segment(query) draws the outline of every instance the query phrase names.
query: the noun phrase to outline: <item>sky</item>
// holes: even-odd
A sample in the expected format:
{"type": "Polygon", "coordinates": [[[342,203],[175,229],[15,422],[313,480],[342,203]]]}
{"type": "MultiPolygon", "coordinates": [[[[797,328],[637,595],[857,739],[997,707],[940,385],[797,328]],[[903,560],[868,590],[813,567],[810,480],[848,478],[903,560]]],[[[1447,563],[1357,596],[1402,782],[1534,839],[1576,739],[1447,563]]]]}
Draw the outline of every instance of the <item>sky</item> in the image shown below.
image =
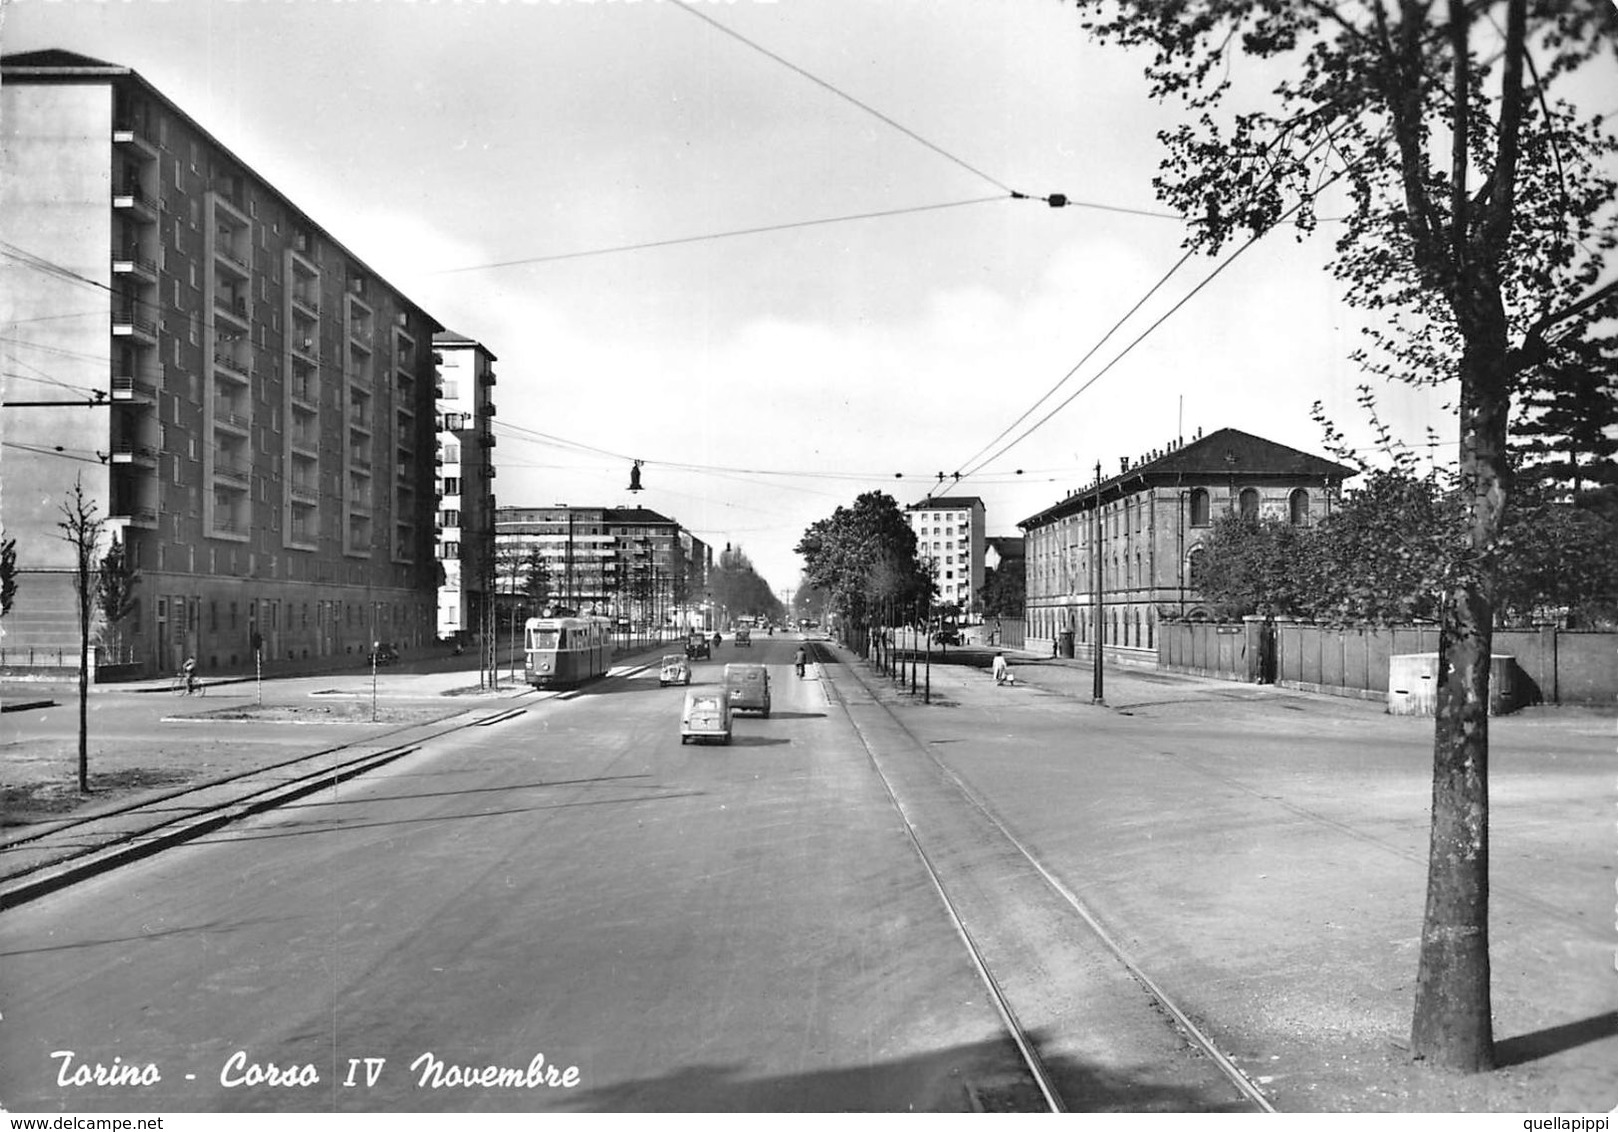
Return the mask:
{"type": "MultiPolygon", "coordinates": [[[[906,506],[937,490],[984,499],[990,535],[1003,535],[1074,488],[1174,439],[1229,426],[1324,455],[1314,402],[1357,444],[1368,445],[1371,428],[1356,403],[1358,325],[1326,271],[1331,225],[1305,243],[1279,232],[1256,244],[1111,367],[1107,365],[1216,267],[1196,258],[1110,335],[1180,256],[1183,228],[1154,199],[1151,183],[1172,111],[1147,99],[1139,57],[1089,43],[1072,8],[1052,0],[582,0],[438,3],[410,0],[11,0],[0,7],[0,45],[7,53],[57,47],[132,68],[441,324],[481,342],[497,356],[496,494],[500,505],[641,505],[670,516],[716,547],[739,545],[777,592],[797,585],[802,531],[867,490],[884,490],[906,506]],[[1067,405],[998,458],[983,462],[1091,380],[1067,405]],[[1037,197],[1062,192],[1080,207],[1009,198],[1008,188],[1037,197]],[[643,493],[627,492],[631,460],[642,460],[643,493]],[[1056,386],[1057,394],[995,444],[1001,434],[1056,386]]],[[[1380,410],[1406,441],[1456,434],[1447,391],[1377,383],[1380,410]]]]}

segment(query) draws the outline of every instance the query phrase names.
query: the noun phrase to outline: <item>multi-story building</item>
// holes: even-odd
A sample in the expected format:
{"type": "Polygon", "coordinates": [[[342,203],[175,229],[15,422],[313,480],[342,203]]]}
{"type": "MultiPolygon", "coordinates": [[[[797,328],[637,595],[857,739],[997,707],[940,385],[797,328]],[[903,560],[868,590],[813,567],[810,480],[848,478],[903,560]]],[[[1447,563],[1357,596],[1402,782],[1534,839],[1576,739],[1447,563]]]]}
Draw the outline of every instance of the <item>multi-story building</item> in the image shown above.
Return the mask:
{"type": "Polygon", "coordinates": [[[1081,655],[1093,649],[1098,558],[1101,569],[1100,593],[1101,637],[1106,650],[1154,650],[1160,621],[1203,617],[1208,615],[1194,581],[1201,545],[1217,516],[1231,511],[1255,517],[1277,517],[1296,524],[1314,523],[1330,512],[1339,487],[1355,469],[1233,429],[1223,429],[1149,453],[1138,460],[1122,459],[1120,473],[1071,492],[1061,501],[1019,523],[1026,541],[1026,629],[1029,647],[1055,647],[1066,633],[1081,655]]]}
{"type": "Polygon", "coordinates": [[[580,507],[560,504],[541,508],[497,507],[495,527],[498,602],[521,601],[526,577],[535,558],[543,562],[549,585],[550,604],[583,612],[612,616],[637,625],[682,624],[700,589],[693,580],[711,558],[705,543],[684,531],[675,520],[644,508],[580,507]]]}
{"type": "Polygon", "coordinates": [[[60,502],[76,480],[140,571],[136,607],[116,632],[129,673],[172,672],[190,654],[206,669],[250,666],[257,645],[265,662],[317,664],[365,654],[374,640],[425,645],[434,634],[433,479],[434,373],[430,342],[439,325],[135,72],[70,53],[47,50],[0,59],[0,323],[4,324],[5,484],[0,520],[16,544],[21,576],[14,609],[3,623],[6,664],[78,642],[68,547],[59,531],[60,502]]]}
{"type": "Polygon", "coordinates": [[[436,478],[438,499],[437,556],[443,572],[438,589],[437,630],[440,639],[485,632],[493,627],[484,623],[490,607],[486,598],[494,576],[494,517],[495,507],[492,421],[495,411],[492,389],[496,383],[495,356],[480,343],[451,331],[434,335],[433,348],[438,369],[436,478]]]}
{"type": "Polygon", "coordinates": [[[974,496],[929,497],[907,508],[907,516],[916,535],[918,559],[933,564],[939,602],[959,606],[962,611],[970,614],[978,609],[984,577],[986,545],[986,513],[982,500],[974,496]]]}

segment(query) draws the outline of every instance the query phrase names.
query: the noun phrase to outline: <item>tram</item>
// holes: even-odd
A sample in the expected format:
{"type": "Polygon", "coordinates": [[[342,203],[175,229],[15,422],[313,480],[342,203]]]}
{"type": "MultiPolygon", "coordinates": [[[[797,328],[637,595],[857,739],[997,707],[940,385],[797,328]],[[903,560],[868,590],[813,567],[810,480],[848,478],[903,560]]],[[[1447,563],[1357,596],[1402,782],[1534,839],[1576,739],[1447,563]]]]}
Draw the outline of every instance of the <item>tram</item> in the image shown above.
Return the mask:
{"type": "Polygon", "coordinates": [[[610,619],[585,615],[529,618],[525,622],[525,673],[527,682],[538,688],[574,686],[603,675],[607,670],[612,650],[610,619]]]}

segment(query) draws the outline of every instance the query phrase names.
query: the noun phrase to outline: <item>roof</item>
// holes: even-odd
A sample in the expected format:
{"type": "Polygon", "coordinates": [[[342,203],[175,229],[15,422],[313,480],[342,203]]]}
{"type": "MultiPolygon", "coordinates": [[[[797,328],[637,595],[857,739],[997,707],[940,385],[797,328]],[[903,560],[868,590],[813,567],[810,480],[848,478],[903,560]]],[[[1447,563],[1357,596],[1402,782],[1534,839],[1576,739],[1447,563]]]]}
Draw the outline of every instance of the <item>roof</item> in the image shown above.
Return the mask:
{"type": "Polygon", "coordinates": [[[1120,474],[1074,491],[1060,502],[1018,523],[1024,529],[1039,526],[1147,487],[1168,484],[1276,480],[1342,482],[1359,470],[1235,429],[1223,428],[1185,444],[1177,444],[1138,463],[1126,463],[1120,474]]]}
{"type": "Polygon", "coordinates": [[[131,72],[126,68],[62,49],[54,48],[25,52],[0,55],[0,65],[9,68],[46,68],[56,70],[93,70],[124,74],[131,72]]]}
{"type": "Polygon", "coordinates": [[[982,506],[984,501],[979,497],[973,496],[957,497],[928,497],[917,503],[909,506],[906,510],[969,510],[977,506],[982,506]]]}

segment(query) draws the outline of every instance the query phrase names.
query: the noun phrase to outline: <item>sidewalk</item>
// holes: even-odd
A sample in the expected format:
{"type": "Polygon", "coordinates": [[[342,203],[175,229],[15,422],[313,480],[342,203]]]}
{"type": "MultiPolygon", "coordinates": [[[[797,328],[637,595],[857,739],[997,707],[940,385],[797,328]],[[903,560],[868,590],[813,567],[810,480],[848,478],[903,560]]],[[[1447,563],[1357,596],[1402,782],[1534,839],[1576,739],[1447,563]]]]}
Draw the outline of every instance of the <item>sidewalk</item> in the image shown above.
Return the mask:
{"type": "MultiPolygon", "coordinates": [[[[232,822],[382,765],[448,728],[497,721],[537,693],[506,670],[499,688],[479,688],[479,670],[435,662],[377,670],[374,684],[369,668],[256,681],[252,677],[205,680],[204,694],[176,695],[169,679],[104,686],[88,699],[88,763],[92,793],[88,802],[77,792],[77,687],[27,682],[0,685],[0,697],[9,707],[0,724],[4,801],[0,811],[0,910],[232,822]]],[[[614,667],[634,667],[655,661],[661,645],[614,658],[614,667]]]]}

